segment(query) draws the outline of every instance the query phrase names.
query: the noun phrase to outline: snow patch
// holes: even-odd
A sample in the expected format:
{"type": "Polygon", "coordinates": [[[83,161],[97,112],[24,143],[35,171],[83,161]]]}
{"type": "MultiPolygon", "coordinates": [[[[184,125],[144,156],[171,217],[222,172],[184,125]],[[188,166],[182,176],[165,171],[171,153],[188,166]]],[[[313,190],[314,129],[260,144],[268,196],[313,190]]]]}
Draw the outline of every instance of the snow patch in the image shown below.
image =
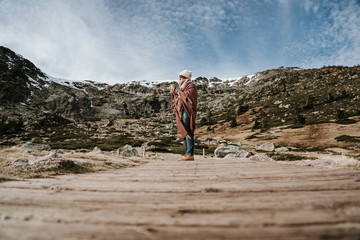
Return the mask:
{"type": "Polygon", "coordinates": [[[38,89],[42,89],[38,82],[32,78],[28,76],[27,76],[29,80],[31,85],[38,89]]]}

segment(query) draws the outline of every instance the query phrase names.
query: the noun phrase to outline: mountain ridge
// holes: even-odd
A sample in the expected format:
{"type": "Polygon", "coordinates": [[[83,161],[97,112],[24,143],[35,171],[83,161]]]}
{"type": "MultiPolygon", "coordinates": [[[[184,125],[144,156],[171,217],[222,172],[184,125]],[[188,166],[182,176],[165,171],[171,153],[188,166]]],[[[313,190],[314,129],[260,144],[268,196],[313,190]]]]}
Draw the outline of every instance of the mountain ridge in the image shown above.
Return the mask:
{"type": "MultiPolygon", "coordinates": [[[[62,146],[73,137],[74,141],[83,137],[94,139],[110,137],[114,135],[125,135],[143,142],[176,136],[176,129],[168,88],[178,81],[146,81],[119,83],[112,85],[87,80],[81,81],[72,81],[50,77],[25,58],[4,47],[0,47],[0,134],[4,139],[3,143],[25,141],[37,136],[53,143],[53,147],[62,146]],[[68,140],[64,137],[60,138],[59,134],[69,134],[68,140]]],[[[199,77],[193,80],[199,89],[198,126],[204,136],[208,133],[219,133],[224,129],[230,129],[248,122],[253,130],[265,132],[279,126],[296,127],[327,122],[342,121],[350,123],[349,117],[360,116],[360,66],[349,67],[337,66],[329,66],[318,69],[301,69],[294,67],[283,67],[263,71],[237,79],[224,79],[199,77]]],[[[85,144],[81,147],[93,146],[85,144]]]]}

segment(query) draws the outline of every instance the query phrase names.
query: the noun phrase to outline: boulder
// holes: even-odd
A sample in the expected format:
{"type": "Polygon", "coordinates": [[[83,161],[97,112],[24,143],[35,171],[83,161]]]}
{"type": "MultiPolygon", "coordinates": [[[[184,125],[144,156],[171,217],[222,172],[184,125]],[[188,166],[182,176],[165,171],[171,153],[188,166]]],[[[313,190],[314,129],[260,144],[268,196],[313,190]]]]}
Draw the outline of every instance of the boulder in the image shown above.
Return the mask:
{"type": "Polygon", "coordinates": [[[92,152],[100,153],[103,151],[98,147],[97,146],[93,148],[95,149],[92,150],[92,152]]]}
{"type": "Polygon", "coordinates": [[[49,151],[51,149],[49,145],[33,143],[32,142],[28,142],[24,144],[20,147],[26,151],[33,151],[37,152],[44,151],[49,151]]]}
{"type": "Polygon", "coordinates": [[[265,143],[264,143],[256,148],[256,150],[258,150],[268,152],[273,152],[275,150],[276,146],[276,144],[271,142],[267,142],[265,143]]]}
{"type": "Polygon", "coordinates": [[[252,154],[249,152],[245,150],[241,149],[240,150],[233,154],[234,153],[228,154],[223,158],[247,158],[251,156],[252,154]]]}
{"type": "Polygon", "coordinates": [[[289,152],[289,149],[286,147],[278,147],[280,148],[276,148],[275,151],[276,152],[289,152]]]}
{"type": "Polygon", "coordinates": [[[12,161],[12,165],[16,166],[17,167],[23,167],[29,165],[29,160],[22,159],[18,158],[19,159],[16,159],[12,161]]]}
{"type": "Polygon", "coordinates": [[[28,169],[35,169],[41,167],[60,167],[58,166],[66,167],[70,167],[76,164],[73,161],[64,159],[56,153],[54,152],[53,152],[49,154],[38,158],[34,160],[15,159],[12,163],[13,166],[28,169]]]}
{"type": "Polygon", "coordinates": [[[245,150],[239,148],[238,146],[234,145],[223,145],[225,144],[221,145],[215,149],[214,153],[216,157],[221,158],[228,157],[226,158],[237,157],[247,157],[251,155],[250,153],[245,150]]]}
{"type": "Polygon", "coordinates": [[[53,161],[58,160],[63,158],[60,156],[55,152],[51,152],[50,154],[37,158],[34,162],[39,163],[44,163],[53,161]]]}
{"type": "Polygon", "coordinates": [[[118,149],[117,152],[120,155],[124,157],[130,157],[139,156],[138,151],[130,145],[129,146],[128,144],[123,147],[118,149]]]}
{"type": "Polygon", "coordinates": [[[248,159],[255,161],[266,162],[275,161],[270,157],[266,156],[266,155],[257,154],[252,156],[248,159]]]}

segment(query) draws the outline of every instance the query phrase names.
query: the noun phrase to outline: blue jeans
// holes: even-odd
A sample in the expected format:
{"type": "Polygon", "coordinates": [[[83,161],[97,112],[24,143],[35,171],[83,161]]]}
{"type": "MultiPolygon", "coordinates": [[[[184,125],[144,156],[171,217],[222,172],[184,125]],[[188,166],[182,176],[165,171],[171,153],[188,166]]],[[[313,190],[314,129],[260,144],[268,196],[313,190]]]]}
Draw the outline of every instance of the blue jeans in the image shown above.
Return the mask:
{"type": "Polygon", "coordinates": [[[190,129],[190,118],[188,114],[185,109],[183,109],[182,114],[182,122],[188,134],[184,139],[185,151],[185,155],[189,155],[193,156],[194,154],[194,136],[190,129]]]}

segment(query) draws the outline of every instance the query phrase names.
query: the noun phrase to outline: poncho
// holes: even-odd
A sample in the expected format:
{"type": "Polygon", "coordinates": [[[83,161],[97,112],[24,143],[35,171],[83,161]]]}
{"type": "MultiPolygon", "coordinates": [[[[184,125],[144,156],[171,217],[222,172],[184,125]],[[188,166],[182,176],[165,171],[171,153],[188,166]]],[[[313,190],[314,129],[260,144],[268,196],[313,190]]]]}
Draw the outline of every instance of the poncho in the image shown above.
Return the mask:
{"type": "Polygon", "coordinates": [[[172,94],[173,109],[172,109],[175,113],[178,130],[182,137],[185,138],[188,133],[187,132],[182,122],[182,111],[184,107],[189,116],[190,120],[190,129],[192,133],[194,133],[196,124],[197,104],[198,93],[197,90],[196,85],[188,80],[180,83],[180,87],[177,94],[172,94]]]}

